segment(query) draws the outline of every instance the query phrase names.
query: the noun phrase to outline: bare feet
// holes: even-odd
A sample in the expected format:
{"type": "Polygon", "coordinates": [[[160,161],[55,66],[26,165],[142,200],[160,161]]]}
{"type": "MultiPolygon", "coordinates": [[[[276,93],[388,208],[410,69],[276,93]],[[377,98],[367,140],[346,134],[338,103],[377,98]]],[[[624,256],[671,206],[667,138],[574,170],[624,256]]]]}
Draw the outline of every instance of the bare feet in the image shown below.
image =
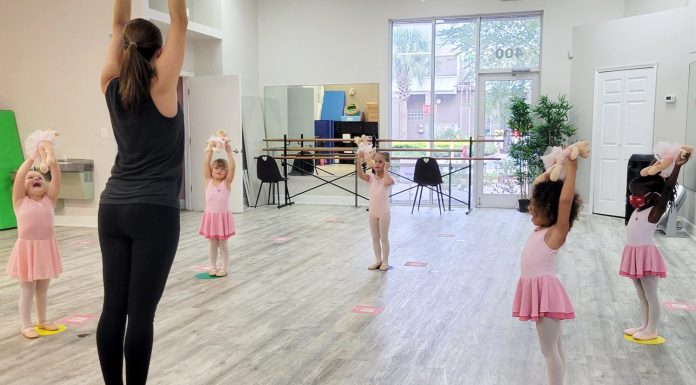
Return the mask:
{"type": "Polygon", "coordinates": [[[655,339],[659,336],[658,335],[656,331],[653,333],[649,333],[646,329],[642,331],[636,332],[632,337],[637,340],[648,340],[655,339]]]}
{"type": "Polygon", "coordinates": [[[641,327],[637,327],[625,329],[623,332],[624,332],[624,334],[632,336],[636,333],[644,330],[646,328],[642,326],[641,327]]]}
{"type": "Polygon", "coordinates": [[[215,268],[211,268],[208,272],[209,276],[216,276],[217,272],[217,269],[215,268]]]}
{"type": "Polygon", "coordinates": [[[217,270],[216,276],[219,277],[223,277],[227,275],[227,271],[223,268],[221,268],[217,270]]]}
{"type": "Polygon", "coordinates": [[[388,263],[385,262],[381,264],[379,268],[381,272],[382,271],[387,271],[389,267],[388,263]]]}
{"type": "Polygon", "coordinates": [[[21,330],[21,334],[25,337],[29,339],[34,339],[39,337],[39,335],[37,331],[36,331],[34,327],[28,327],[21,330]]]}
{"type": "Polygon", "coordinates": [[[376,261],[376,262],[368,266],[368,270],[374,270],[380,268],[381,264],[382,264],[381,261],[376,261]]]}

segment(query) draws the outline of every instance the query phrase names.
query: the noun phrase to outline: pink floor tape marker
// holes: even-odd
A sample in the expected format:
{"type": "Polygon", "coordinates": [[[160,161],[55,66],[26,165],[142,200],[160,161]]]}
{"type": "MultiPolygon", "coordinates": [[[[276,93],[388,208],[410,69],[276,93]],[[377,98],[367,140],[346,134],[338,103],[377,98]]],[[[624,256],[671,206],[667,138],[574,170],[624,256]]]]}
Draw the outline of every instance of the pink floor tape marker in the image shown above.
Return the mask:
{"type": "Polygon", "coordinates": [[[75,242],[75,244],[86,245],[95,244],[95,241],[93,240],[79,240],[75,242]]]}
{"type": "Polygon", "coordinates": [[[664,302],[663,305],[666,309],[670,310],[681,311],[696,311],[696,305],[681,303],[664,302]]]}
{"type": "Polygon", "coordinates": [[[274,237],[271,239],[275,242],[285,242],[289,240],[291,238],[287,237],[274,237]]]}
{"type": "Polygon", "coordinates": [[[385,309],[382,307],[376,307],[364,305],[358,305],[353,308],[351,312],[354,313],[359,314],[376,315],[382,312],[385,309]]]}
{"type": "Polygon", "coordinates": [[[438,234],[439,237],[448,238],[452,238],[456,236],[453,234],[448,234],[442,233],[444,234],[438,234]]]}
{"type": "Polygon", "coordinates": [[[415,267],[424,267],[428,265],[428,263],[424,262],[409,261],[404,264],[404,266],[415,267]]]}
{"type": "Polygon", "coordinates": [[[67,326],[73,327],[77,327],[81,326],[94,319],[98,318],[98,315],[94,314],[75,314],[68,317],[55,321],[56,324],[63,324],[67,326]]]}
{"type": "Polygon", "coordinates": [[[208,265],[196,265],[192,267],[195,272],[206,272],[210,270],[210,266],[208,265]]]}

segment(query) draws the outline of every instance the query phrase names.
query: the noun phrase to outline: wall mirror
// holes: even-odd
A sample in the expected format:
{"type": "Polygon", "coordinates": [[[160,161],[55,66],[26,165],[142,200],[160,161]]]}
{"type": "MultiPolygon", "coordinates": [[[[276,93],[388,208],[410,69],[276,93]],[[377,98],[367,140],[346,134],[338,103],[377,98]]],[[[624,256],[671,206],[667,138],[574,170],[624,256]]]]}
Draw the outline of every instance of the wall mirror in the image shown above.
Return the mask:
{"type": "Polygon", "coordinates": [[[335,141],[315,142],[292,141],[288,143],[288,155],[295,156],[299,154],[312,156],[326,155],[326,159],[288,159],[288,163],[295,165],[288,170],[294,175],[307,175],[308,171],[321,175],[341,175],[354,171],[353,137],[362,135],[377,136],[379,131],[379,83],[354,83],[346,84],[267,86],[264,90],[265,122],[266,139],[275,141],[265,143],[265,148],[274,148],[267,152],[277,158],[282,156],[283,138],[286,134],[288,139],[331,139],[335,141]],[[351,109],[352,104],[357,108],[351,109]]]}
{"type": "MultiPolygon", "coordinates": [[[[696,146],[696,62],[691,62],[689,69],[688,96],[687,105],[686,144],[693,146],[696,146]]],[[[694,164],[684,167],[684,186],[695,192],[696,190],[696,168],[694,164]]],[[[693,163],[693,159],[692,161],[688,163],[693,163]]]]}

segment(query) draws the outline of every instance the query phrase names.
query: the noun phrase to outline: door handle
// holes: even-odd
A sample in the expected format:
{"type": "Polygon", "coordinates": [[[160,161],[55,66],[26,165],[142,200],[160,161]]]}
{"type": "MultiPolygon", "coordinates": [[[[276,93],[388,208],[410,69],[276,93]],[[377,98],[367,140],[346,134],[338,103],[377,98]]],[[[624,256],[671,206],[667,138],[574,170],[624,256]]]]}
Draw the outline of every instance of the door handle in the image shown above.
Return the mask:
{"type": "Polygon", "coordinates": [[[234,149],[233,152],[235,153],[239,153],[241,152],[237,149],[234,149]]]}

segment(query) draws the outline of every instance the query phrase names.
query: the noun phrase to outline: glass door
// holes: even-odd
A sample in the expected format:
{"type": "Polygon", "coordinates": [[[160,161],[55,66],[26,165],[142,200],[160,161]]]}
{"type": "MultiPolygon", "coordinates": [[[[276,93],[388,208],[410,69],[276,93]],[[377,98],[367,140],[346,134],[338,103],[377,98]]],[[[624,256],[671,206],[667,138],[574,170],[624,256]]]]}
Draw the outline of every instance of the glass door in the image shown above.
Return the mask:
{"type": "Polygon", "coordinates": [[[483,207],[515,208],[519,192],[519,187],[515,179],[515,171],[514,162],[508,155],[511,142],[511,131],[508,126],[510,98],[514,96],[526,98],[528,102],[533,103],[538,99],[538,73],[525,73],[513,74],[480,74],[478,80],[478,112],[477,139],[491,140],[488,142],[475,144],[475,152],[477,157],[499,158],[499,160],[476,161],[476,206],[483,207]]]}

